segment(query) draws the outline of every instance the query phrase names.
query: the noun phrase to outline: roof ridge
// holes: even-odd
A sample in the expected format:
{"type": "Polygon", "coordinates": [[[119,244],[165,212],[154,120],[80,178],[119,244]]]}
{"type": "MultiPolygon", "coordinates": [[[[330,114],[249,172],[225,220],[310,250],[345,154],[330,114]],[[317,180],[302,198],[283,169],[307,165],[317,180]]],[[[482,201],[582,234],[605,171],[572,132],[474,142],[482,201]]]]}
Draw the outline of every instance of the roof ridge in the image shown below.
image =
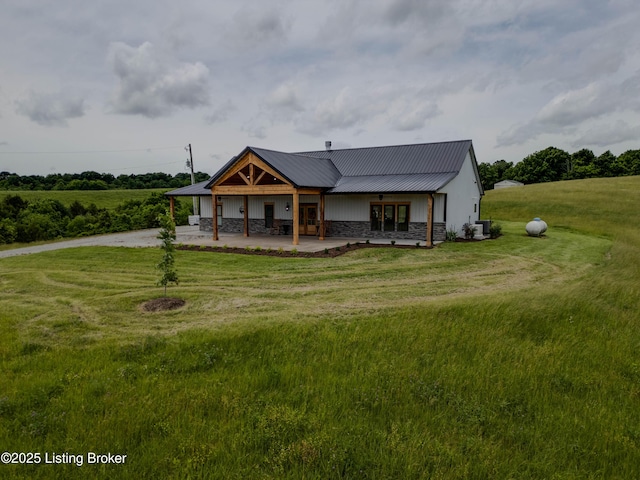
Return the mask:
{"type": "Polygon", "coordinates": [[[294,154],[309,154],[319,152],[349,151],[352,150],[368,150],[388,148],[408,147],[419,146],[445,144],[472,142],[472,139],[463,139],[461,140],[442,141],[436,142],[427,142],[406,144],[388,145],[383,145],[367,147],[355,147],[336,149],[332,148],[331,150],[314,150],[298,152],[291,152],[294,154]]]}

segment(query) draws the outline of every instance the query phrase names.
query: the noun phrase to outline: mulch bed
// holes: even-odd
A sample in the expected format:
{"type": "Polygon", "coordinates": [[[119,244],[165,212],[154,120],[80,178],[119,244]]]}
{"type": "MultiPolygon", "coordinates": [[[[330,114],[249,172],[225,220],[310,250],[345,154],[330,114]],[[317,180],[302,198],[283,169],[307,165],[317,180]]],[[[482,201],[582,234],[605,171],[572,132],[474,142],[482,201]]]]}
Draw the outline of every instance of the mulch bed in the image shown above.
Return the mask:
{"type": "Polygon", "coordinates": [[[329,248],[315,252],[295,252],[288,250],[260,249],[251,248],[207,246],[191,245],[176,245],[177,250],[243,254],[252,255],[271,256],[287,258],[289,257],[306,258],[331,258],[339,256],[351,251],[366,248],[383,248],[420,249],[433,248],[423,246],[417,247],[414,245],[401,245],[379,244],[356,243],[337,247],[329,248]]]}
{"type": "Polygon", "coordinates": [[[161,311],[174,310],[183,307],[187,302],[183,299],[171,297],[162,297],[154,299],[145,302],[140,306],[143,311],[148,312],[157,312],[161,311]]]}

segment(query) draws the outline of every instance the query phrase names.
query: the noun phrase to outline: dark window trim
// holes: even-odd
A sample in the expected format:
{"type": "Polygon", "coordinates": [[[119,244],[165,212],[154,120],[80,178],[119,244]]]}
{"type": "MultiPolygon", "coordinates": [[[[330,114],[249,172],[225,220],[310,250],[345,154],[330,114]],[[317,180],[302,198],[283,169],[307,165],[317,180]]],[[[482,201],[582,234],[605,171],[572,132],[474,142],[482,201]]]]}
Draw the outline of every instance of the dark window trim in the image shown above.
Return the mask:
{"type": "Polygon", "coordinates": [[[398,228],[398,206],[406,206],[408,211],[407,214],[407,230],[409,225],[411,221],[411,202],[406,201],[386,202],[380,201],[378,202],[370,202],[369,215],[370,213],[370,219],[369,219],[371,227],[373,227],[373,219],[372,215],[374,206],[380,206],[383,217],[380,223],[380,229],[375,229],[371,228],[372,231],[382,231],[386,232],[391,231],[401,231],[398,228]],[[384,212],[386,206],[394,206],[394,226],[393,230],[386,230],[384,227],[384,212]]]}

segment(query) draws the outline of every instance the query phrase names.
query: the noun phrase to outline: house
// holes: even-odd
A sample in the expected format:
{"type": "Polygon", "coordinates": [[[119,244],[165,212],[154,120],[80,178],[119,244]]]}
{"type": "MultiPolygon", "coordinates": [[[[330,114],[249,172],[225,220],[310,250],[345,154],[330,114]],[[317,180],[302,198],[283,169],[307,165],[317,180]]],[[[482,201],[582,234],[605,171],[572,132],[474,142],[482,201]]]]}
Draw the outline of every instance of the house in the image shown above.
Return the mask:
{"type": "Polygon", "coordinates": [[[512,180],[504,180],[494,184],[494,189],[509,188],[509,187],[522,186],[525,184],[523,183],[518,181],[512,180]]]}
{"type": "Polygon", "coordinates": [[[170,197],[197,195],[201,197],[200,230],[211,231],[216,241],[220,232],[236,233],[248,236],[255,233],[283,233],[292,235],[293,244],[298,245],[300,235],[344,237],[424,240],[429,245],[445,239],[447,230],[454,229],[462,236],[464,223],[474,224],[480,217],[480,201],[483,193],[471,140],[449,142],[346,149],[333,149],[328,141],[324,150],[294,153],[289,153],[253,147],[247,147],[225,165],[208,181],[166,193],[170,197]]]}

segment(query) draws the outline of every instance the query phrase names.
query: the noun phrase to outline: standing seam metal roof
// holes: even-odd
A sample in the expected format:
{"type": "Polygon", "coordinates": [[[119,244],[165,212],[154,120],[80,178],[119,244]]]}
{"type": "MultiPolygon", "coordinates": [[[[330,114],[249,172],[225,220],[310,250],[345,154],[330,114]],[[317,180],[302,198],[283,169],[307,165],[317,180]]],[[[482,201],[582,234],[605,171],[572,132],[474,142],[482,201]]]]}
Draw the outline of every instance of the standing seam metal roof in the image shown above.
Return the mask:
{"type": "Polygon", "coordinates": [[[407,145],[328,150],[294,153],[287,153],[252,147],[246,147],[241,154],[233,158],[210,179],[206,186],[208,188],[239,158],[250,150],[297,187],[313,187],[326,188],[328,193],[403,192],[434,192],[443,187],[458,174],[468,153],[472,147],[471,140],[407,145]]]}
{"type": "Polygon", "coordinates": [[[290,181],[297,187],[317,187],[332,188],[342,176],[330,159],[315,158],[299,155],[257,148],[250,148],[254,153],[290,181]]]}

